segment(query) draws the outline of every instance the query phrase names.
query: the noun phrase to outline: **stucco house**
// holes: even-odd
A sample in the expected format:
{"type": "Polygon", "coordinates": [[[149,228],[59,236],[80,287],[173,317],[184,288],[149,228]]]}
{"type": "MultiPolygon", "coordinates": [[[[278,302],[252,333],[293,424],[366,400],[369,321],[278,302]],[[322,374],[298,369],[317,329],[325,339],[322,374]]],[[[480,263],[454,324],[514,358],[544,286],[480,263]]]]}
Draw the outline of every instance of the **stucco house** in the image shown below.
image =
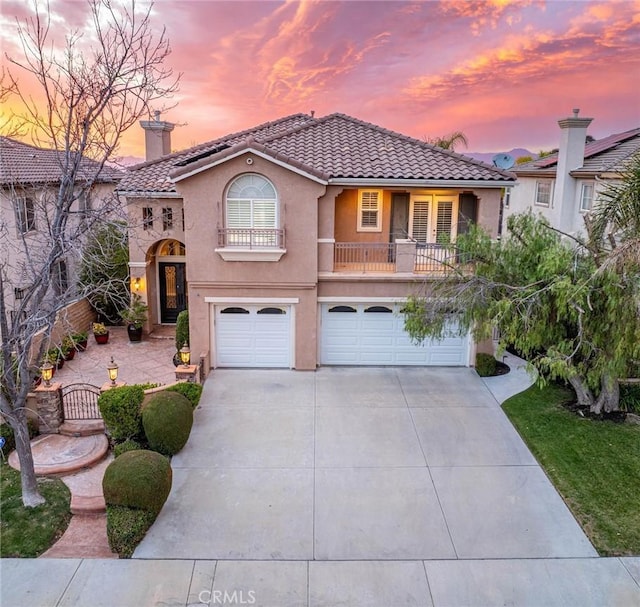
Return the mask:
{"type": "Polygon", "coordinates": [[[567,234],[577,235],[585,231],[584,216],[589,213],[600,192],[613,182],[619,181],[626,162],[635,154],[640,153],[640,127],[587,143],[587,128],[594,119],[579,117],[579,109],[574,109],[573,115],[558,121],[561,130],[558,151],[545,157],[515,166],[511,170],[518,178],[518,183],[505,198],[504,211],[504,221],[513,214],[532,210],[542,215],[556,228],[567,234]]]}
{"type": "MultiPolygon", "coordinates": [[[[41,271],[40,256],[48,253],[50,211],[61,182],[62,167],[66,161],[65,152],[33,146],[2,136],[0,142],[0,265],[5,306],[8,312],[9,326],[20,313],[25,290],[32,284],[32,275],[41,271]]],[[[99,163],[84,157],[80,164],[79,179],[74,185],[74,201],[70,209],[72,218],[68,225],[70,231],[76,229],[82,234],[82,221],[95,210],[102,208],[103,200],[109,199],[114,207],[118,203],[113,191],[122,174],[119,170],[108,167],[100,167],[99,163]]],[[[60,259],[55,268],[52,284],[53,290],[52,297],[60,296],[75,284],[77,269],[81,254],[80,247],[74,246],[60,259]]]]}
{"type": "Polygon", "coordinates": [[[513,174],[340,113],[319,117],[295,114],[176,153],[169,153],[172,124],[158,118],[142,123],[147,139],[147,161],[133,168],[117,189],[127,201],[130,224],[130,262],[133,288],[150,304],[150,323],[174,323],[179,311],[189,306],[192,359],[200,356],[206,370],[218,367],[275,367],[313,370],[319,365],[470,365],[474,355],[469,336],[453,333],[443,341],[413,345],[403,329],[402,303],[417,286],[442,277],[444,256],[456,261],[448,246],[474,220],[494,235],[498,234],[501,192],[515,183],[513,174]]]}

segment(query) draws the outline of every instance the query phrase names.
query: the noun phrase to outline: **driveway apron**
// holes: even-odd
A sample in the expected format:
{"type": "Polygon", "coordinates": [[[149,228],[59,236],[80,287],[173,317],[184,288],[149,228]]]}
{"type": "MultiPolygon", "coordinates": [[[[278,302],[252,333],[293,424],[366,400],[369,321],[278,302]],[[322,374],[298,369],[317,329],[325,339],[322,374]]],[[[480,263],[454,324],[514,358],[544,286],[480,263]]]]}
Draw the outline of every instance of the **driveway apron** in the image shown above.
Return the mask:
{"type": "Polygon", "coordinates": [[[134,554],[135,558],[175,559],[325,561],[389,561],[593,557],[597,554],[481,379],[469,368],[322,368],[314,373],[273,370],[217,370],[208,377],[187,446],[172,460],[174,479],[171,494],[158,518],[134,554]]]}

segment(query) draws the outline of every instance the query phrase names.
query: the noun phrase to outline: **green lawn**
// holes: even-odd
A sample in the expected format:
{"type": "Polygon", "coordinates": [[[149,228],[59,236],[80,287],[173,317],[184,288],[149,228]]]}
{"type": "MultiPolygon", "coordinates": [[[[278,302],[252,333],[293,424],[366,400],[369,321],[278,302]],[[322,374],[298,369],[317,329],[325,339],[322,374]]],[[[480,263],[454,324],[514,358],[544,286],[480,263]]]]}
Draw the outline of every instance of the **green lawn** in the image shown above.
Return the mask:
{"type": "Polygon", "coordinates": [[[71,518],[70,507],[71,496],[68,488],[60,479],[46,478],[38,478],[40,490],[47,503],[35,508],[24,508],[21,501],[20,474],[5,463],[0,463],[0,556],[4,558],[11,557],[36,557],[48,549],[65,531],[71,518]]]}
{"type": "Polygon", "coordinates": [[[541,389],[534,386],[506,401],[503,408],[568,505],[599,553],[604,555],[640,555],[640,426],[589,420],[567,410],[560,404],[573,399],[573,392],[553,384],[541,389]]]}

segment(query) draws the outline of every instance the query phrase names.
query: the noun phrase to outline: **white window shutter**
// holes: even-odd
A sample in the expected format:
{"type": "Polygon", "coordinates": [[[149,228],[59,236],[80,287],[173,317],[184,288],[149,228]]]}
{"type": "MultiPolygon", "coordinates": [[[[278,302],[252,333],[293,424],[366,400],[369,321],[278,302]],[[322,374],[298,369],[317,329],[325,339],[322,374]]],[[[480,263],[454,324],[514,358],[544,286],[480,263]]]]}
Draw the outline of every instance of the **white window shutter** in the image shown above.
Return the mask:
{"type": "Polygon", "coordinates": [[[429,210],[430,202],[428,201],[415,201],[413,205],[412,232],[412,238],[416,240],[418,243],[425,244],[428,239],[429,210]]]}

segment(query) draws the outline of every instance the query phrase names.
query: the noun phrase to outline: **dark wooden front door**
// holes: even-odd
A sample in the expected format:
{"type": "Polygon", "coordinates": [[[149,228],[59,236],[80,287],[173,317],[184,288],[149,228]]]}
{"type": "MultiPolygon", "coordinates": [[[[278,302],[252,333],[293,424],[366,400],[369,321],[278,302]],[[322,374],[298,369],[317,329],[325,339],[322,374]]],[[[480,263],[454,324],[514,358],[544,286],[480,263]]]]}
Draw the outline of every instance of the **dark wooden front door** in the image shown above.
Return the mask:
{"type": "Polygon", "coordinates": [[[159,267],[160,297],[160,301],[161,323],[175,323],[177,319],[178,313],[187,308],[185,269],[185,263],[174,263],[160,262],[159,267]]]}

